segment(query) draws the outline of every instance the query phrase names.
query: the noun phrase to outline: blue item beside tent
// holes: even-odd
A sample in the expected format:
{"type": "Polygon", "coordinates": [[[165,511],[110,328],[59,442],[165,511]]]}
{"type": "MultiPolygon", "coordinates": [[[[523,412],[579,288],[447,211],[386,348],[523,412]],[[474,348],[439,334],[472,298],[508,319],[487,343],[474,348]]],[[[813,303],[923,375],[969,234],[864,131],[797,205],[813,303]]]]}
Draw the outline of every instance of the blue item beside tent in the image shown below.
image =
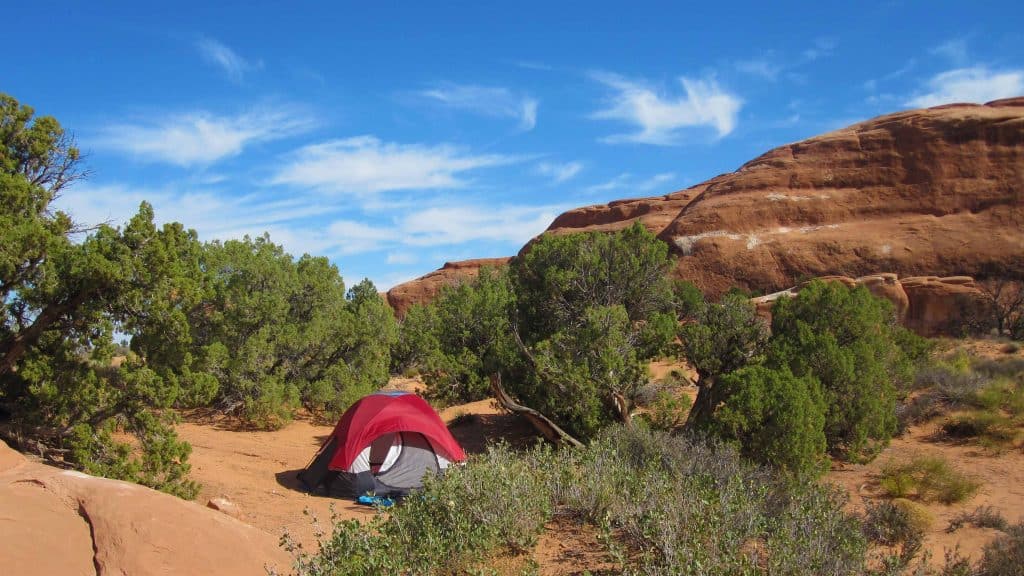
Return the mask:
{"type": "Polygon", "coordinates": [[[394,500],[388,497],[378,496],[362,495],[357,498],[357,502],[360,504],[381,506],[387,508],[394,505],[394,500]]]}

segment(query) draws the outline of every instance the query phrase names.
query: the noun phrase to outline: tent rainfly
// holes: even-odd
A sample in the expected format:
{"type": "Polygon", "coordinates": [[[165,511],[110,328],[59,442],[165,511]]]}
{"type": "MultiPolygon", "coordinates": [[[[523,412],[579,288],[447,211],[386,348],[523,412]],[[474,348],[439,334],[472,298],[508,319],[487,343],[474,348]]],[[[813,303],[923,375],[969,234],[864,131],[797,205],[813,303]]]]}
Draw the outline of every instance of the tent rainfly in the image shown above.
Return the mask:
{"type": "Polygon", "coordinates": [[[400,392],[379,392],[360,399],[346,411],[309,465],[297,475],[309,491],[315,491],[324,485],[328,492],[355,495],[371,493],[379,496],[404,494],[423,485],[423,478],[427,473],[440,474],[453,462],[465,461],[466,455],[438,415],[425,400],[415,394],[400,392]]]}

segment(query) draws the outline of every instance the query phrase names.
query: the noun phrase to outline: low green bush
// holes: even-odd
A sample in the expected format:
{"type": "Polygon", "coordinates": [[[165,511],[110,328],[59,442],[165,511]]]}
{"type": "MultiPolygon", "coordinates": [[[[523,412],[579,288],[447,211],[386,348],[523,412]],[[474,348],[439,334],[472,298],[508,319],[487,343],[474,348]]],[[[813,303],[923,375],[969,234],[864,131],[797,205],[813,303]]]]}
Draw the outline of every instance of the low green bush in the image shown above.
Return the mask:
{"type": "Polygon", "coordinates": [[[867,545],[858,518],[843,511],[846,495],[836,488],[784,477],[743,460],[734,448],[717,442],[637,428],[613,426],[602,431],[585,448],[554,450],[542,447],[518,454],[500,446],[456,468],[369,522],[343,521],[335,524],[330,538],[322,541],[318,555],[298,554],[295,569],[301,576],[392,574],[411,575],[480,574],[495,556],[526,551],[534,545],[542,527],[553,513],[597,526],[603,547],[620,563],[617,573],[632,575],[806,574],[863,575],[867,545]]]}
{"type": "Polygon", "coordinates": [[[953,469],[944,458],[936,456],[921,456],[904,463],[890,463],[883,467],[880,474],[880,483],[883,490],[887,495],[898,498],[914,498],[924,501],[937,501],[947,504],[963,501],[975,494],[981,486],[977,481],[953,469]]]}
{"type": "Polygon", "coordinates": [[[472,459],[464,466],[450,468],[443,477],[428,478],[423,490],[407,497],[391,511],[384,511],[365,524],[355,520],[335,521],[329,539],[320,539],[318,554],[303,553],[288,539],[282,544],[296,555],[294,571],[302,576],[403,574],[432,575],[465,574],[478,567],[491,555],[501,551],[519,553],[532,548],[551,512],[551,501],[544,475],[537,473],[541,463],[554,459],[550,449],[539,448],[525,454],[519,454],[502,445],[472,459]]]}

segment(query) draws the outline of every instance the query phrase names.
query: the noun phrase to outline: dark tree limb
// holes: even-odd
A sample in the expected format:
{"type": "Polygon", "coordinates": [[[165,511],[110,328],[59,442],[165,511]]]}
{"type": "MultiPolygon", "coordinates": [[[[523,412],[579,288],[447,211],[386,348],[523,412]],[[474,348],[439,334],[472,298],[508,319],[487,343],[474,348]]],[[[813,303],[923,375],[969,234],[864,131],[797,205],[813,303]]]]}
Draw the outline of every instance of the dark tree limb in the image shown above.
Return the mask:
{"type": "Polygon", "coordinates": [[[502,387],[500,373],[495,373],[490,376],[491,388],[495,398],[504,409],[523,416],[547,439],[557,444],[570,444],[577,447],[583,447],[582,443],[569,434],[548,418],[536,410],[521,405],[515,402],[502,387]]]}

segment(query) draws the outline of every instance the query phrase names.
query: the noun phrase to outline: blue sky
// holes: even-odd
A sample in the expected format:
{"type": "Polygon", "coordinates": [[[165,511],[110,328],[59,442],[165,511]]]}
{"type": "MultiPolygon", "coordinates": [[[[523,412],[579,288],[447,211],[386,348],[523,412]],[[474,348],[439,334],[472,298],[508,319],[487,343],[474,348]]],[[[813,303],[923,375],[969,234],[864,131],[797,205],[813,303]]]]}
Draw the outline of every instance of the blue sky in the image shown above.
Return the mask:
{"type": "Polygon", "coordinates": [[[771,148],[887,112],[954,101],[982,101],[1024,94],[1024,10],[1018,2],[783,2],[621,3],[581,2],[341,3],[174,2],[162,8],[103,2],[59,3],[40,1],[11,3],[3,9],[6,56],[0,63],[0,90],[63,122],[87,153],[92,177],[65,192],[58,205],[85,223],[124,222],[144,199],[153,203],[160,221],[179,220],[210,240],[267,232],[296,256],[304,252],[331,257],[349,285],[369,276],[381,290],[436,269],[447,260],[511,255],[565,209],[623,198],[666,194],[730,170],[771,148]]]}

